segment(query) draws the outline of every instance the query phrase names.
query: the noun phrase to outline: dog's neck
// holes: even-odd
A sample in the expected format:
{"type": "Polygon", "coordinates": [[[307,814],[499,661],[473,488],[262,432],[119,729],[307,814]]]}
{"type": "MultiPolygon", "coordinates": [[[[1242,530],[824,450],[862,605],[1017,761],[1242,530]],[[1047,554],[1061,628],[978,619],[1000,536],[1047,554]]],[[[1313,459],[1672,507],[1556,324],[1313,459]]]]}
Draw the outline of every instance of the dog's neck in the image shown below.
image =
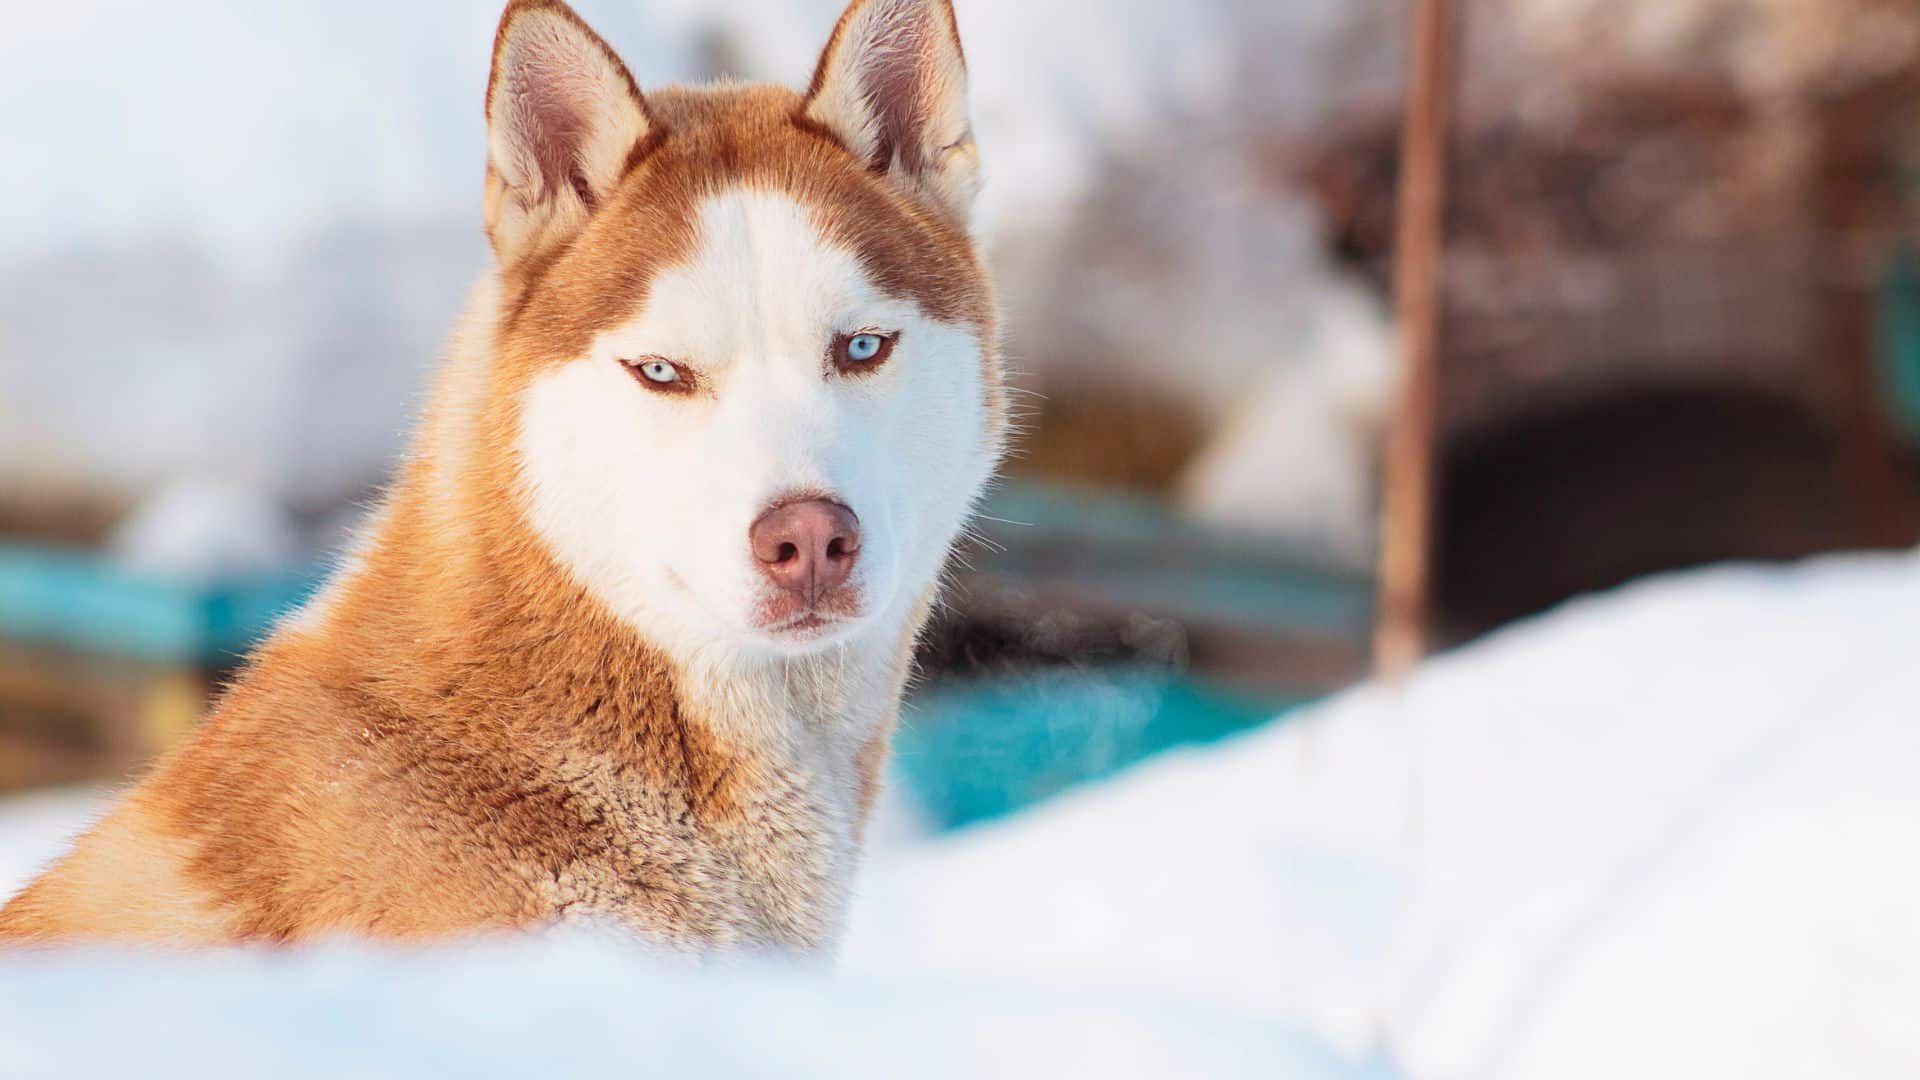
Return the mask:
{"type": "MultiPolygon", "coordinates": [[[[474,533],[447,535],[428,523],[440,515],[405,486],[394,493],[371,556],[355,570],[315,631],[329,640],[343,667],[325,676],[378,697],[374,710],[451,747],[498,747],[569,790],[586,816],[663,858],[708,867],[734,899],[724,907],[735,922],[706,926],[698,941],[820,948],[836,940],[924,604],[891,627],[891,641],[870,636],[823,654],[781,659],[722,654],[672,658],[593,599],[536,545],[506,545],[474,533]]],[[[585,866],[573,874],[583,884],[552,896],[555,911],[628,917],[673,945],[678,924],[656,925],[620,906],[602,907],[598,897],[617,895],[623,882],[595,876],[617,871],[585,866]]]]}
{"type": "Polygon", "coordinates": [[[796,658],[717,647],[671,652],[597,600],[559,564],[516,510],[511,471],[479,459],[472,410],[461,407],[488,370],[472,339],[449,362],[422,437],[355,564],[343,570],[330,596],[316,605],[308,629],[332,639],[346,681],[378,689],[383,707],[457,745],[484,742],[482,729],[510,734],[509,745],[562,771],[581,769],[588,788],[615,774],[701,825],[701,836],[758,896],[752,906],[766,912],[771,940],[815,946],[833,938],[919,630],[930,608],[932,589],[876,619],[859,639],[796,658]]]}

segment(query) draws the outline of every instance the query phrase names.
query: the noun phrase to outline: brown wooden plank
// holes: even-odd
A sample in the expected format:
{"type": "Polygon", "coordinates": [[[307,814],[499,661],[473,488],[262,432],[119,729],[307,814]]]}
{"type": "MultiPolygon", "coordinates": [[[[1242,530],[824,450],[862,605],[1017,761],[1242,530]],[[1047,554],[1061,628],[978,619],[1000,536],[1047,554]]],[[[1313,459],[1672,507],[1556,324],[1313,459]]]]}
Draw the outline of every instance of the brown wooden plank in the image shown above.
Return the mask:
{"type": "Polygon", "coordinates": [[[1374,647],[1376,672],[1392,680],[1403,674],[1424,653],[1430,597],[1436,401],[1446,137],[1450,113],[1453,12],[1450,0],[1418,0],[1414,7],[1413,51],[1401,164],[1395,295],[1404,366],[1388,439],[1384,469],[1377,622],[1374,647]]]}

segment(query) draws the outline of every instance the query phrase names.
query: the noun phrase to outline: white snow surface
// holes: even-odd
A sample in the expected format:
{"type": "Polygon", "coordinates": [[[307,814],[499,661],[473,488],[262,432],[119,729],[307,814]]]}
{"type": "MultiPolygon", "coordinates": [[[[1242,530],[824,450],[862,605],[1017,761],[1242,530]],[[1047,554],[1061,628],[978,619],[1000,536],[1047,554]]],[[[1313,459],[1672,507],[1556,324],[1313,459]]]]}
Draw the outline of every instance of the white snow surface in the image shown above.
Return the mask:
{"type": "Polygon", "coordinates": [[[1227,746],[1170,756],[1014,820],[874,864],[842,960],[848,971],[1024,972],[1045,985],[1153,987],[1272,1015],[1301,1018],[1349,1049],[1378,1044],[1413,1077],[1786,1077],[1911,1075],[1920,1047],[1910,1008],[1920,989],[1920,725],[1912,721],[1920,692],[1920,556],[1835,556],[1792,568],[1727,567],[1660,579],[1581,601],[1425,665],[1401,693],[1364,687],[1227,746]]]}
{"type": "Polygon", "coordinates": [[[1383,1065],[1354,1066],[1295,1028],[1199,1007],[1173,998],[1122,993],[1064,994],[1007,982],[847,977],[828,980],[816,972],[765,963],[703,969],[648,954],[617,935],[578,931],[539,938],[491,941],[412,953],[334,945],[291,956],[252,952],[198,958],[97,954],[9,961],[0,971],[0,1075],[11,1077],[381,1077],[676,1076],[704,1078],[918,1078],[966,1080],[982,1077],[1224,1078],[1237,1080],[1389,1080],[1383,1065]]]}
{"type": "Polygon", "coordinates": [[[255,575],[267,578],[297,564],[304,553],[302,538],[281,507],[257,488],[218,482],[206,477],[194,477],[168,484],[141,501],[108,538],[107,549],[122,566],[144,573],[195,582],[216,582],[227,576],[255,575]]]}
{"type": "MultiPolygon", "coordinates": [[[[1920,1047],[1911,1007],[1920,995],[1920,735],[1912,704],[1920,698],[1920,554],[1832,556],[1791,567],[1726,567],[1666,577],[1572,604],[1425,665],[1400,693],[1366,686],[1226,745],[1174,754],[998,823],[939,838],[900,828],[871,855],[836,973],[661,975],[617,948],[565,937],[420,954],[343,950],[209,960],[90,957],[0,963],[0,998],[34,1005],[0,1011],[0,1053],[51,1053],[109,1009],[124,1044],[138,1044],[147,1013],[161,1039],[215,1038],[278,1062],[290,1041],[394,1040],[398,1062],[471,1029],[478,1052],[513,1061],[520,1035],[551,1024],[555,1051],[572,1054],[611,980],[633,980],[618,996],[624,1024],[667,1056],[712,1039],[738,1054],[707,1075],[751,1075],[774,1056],[845,1074],[881,1075],[904,1045],[916,1048],[915,1075],[997,1074],[1001,1065],[1061,1066],[1092,1075],[1377,1075],[1418,1077],[1867,1077],[1911,1075],[1920,1047]],[[506,983],[528,1015],[503,1018],[484,988],[506,983]]],[[[39,860],[92,800],[77,796],[0,812],[0,890],[39,860]]],[[[332,1068],[344,1049],[312,1058],[332,1068]]]]}

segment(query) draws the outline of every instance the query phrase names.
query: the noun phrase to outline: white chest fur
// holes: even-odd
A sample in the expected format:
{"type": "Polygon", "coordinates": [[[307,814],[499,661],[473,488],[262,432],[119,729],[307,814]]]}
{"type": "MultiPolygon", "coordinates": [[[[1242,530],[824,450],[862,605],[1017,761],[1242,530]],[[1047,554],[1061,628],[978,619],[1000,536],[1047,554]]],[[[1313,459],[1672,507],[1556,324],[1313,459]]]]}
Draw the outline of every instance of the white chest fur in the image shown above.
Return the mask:
{"type": "Polygon", "coordinates": [[[852,643],[829,654],[766,665],[747,679],[742,671],[682,671],[683,684],[693,687],[682,707],[682,723],[701,725],[724,759],[715,770],[689,770],[690,790],[662,790],[607,758],[584,764],[573,785],[581,798],[604,809],[607,841],[593,844],[554,881],[551,903],[562,916],[611,916],[663,944],[690,950],[734,946],[830,950],[840,933],[858,852],[863,800],[862,754],[896,707],[897,681],[882,677],[895,658],[852,643]]]}

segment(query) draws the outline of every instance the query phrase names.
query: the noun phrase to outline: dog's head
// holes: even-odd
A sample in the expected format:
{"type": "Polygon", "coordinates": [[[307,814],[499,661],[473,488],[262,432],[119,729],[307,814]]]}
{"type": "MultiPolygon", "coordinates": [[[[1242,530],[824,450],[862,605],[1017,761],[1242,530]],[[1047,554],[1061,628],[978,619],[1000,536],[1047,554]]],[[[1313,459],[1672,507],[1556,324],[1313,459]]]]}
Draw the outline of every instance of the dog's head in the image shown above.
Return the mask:
{"type": "Polygon", "coordinates": [[[1005,423],[991,292],[967,228],[979,170],[965,103],[965,67],[949,0],[854,0],[829,39],[808,91],[734,86],[642,92],[611,48],[558,0],[514,0],[500,23],[488,93],[487,223],[501,282],[487,423],[509,461],[526,520],[568,572],[617,614],[667,643],[797,653],[838,641],[911,608],[934,578],[999,455],[1005,423]]]}

